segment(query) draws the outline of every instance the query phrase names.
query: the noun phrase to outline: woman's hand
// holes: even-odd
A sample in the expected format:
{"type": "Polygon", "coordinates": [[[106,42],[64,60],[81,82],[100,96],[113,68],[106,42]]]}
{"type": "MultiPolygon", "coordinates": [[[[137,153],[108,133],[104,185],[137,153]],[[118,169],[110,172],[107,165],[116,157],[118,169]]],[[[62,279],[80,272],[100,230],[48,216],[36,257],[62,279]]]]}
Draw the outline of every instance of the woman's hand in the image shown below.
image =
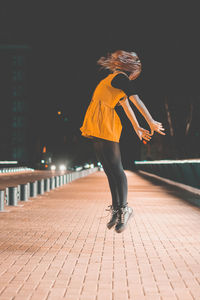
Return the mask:
{"type": "Polygon", "coordinates": [[[149,131],[139,126],[135,128],[134,128],[136,132],[136,133],[141,141],[143,139],[149,141],[150,141],[151,137],[150,135],[151,135],[149,131]]]}
{"type": "Polygon", "coordinates": [[[150,136],[151,134],[151,137],[154,133],[154,131],[155,131],[162,135],[164,135],[166,134],[162,131],[165,130],[162,125],[163,124],[154,120],[153,119],[150,123],[149,121],[149,126],[151,130],[150,136]]]}

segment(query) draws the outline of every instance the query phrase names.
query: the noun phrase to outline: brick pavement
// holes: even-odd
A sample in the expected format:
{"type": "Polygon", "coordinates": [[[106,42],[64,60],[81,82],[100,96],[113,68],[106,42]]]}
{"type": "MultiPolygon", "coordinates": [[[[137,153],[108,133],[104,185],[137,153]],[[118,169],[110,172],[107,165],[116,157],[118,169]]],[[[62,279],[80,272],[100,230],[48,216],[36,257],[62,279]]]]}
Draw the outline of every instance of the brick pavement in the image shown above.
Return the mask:
{"type": "Polygon", "coordinates": [[[126,231],[120,234],[106,228],[108,217],[105,210],[110,203],[110,196],[106,179],[103,172],[98,172],[84,178],[79,179],[35,198],[25,203],[23,207],[9,207],[9,213],[0,213],[0,300],[58,300],[62,299],[71,300],[154,300],[200,300],[200,209],[182,200],[185,192],[171,188],[164,183],[152,182],[134,173],[127,171],[129,190],[128,202],[134,209],[134,216],[131,220],[126,231]]]}

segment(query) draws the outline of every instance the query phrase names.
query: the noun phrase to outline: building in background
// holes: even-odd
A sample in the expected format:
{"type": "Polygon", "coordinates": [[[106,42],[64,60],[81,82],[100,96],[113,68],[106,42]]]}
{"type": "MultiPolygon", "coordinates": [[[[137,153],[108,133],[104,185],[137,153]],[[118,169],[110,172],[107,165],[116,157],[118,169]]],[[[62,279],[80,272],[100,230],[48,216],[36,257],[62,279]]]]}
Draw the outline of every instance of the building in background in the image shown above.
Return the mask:
{"type": "Polygon", "coordinates": [[[31,111],[30,106],[30,74],[31,52],[31,48],[27,45],[19,45],[5,44],[0,46],[0,101],[1,105],[0,112],[0,160],[13,160],[17,161],[22,165],[28,165],[31,160],[31,151],[32,145],[30,135],[30,115],[31,111]]]}

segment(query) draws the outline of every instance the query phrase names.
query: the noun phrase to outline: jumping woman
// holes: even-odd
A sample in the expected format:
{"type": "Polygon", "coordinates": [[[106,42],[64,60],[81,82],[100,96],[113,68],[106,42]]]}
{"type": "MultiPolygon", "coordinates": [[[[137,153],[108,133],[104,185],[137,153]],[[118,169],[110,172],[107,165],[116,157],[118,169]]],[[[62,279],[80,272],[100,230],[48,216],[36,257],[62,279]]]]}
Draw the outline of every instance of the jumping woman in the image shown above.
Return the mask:
{"type": "Polygon", "coordinates": [[[133,213],[133,209],[127,205],[127,178],[122,166],[120,148],[119,143],[122,127],[120,119],[115,110],[116,105],[121,105],[125,113],[132,124],[134,129],[140,140],[150,141],[151,137],[155,131],[165,136],[163,125],[161,123],[154,120],[145,106],[137,94],[136,89],[132,81],[140,75],[141,71],[141,63],[138,56],[135,52],[130,52],[119,50],[99,59],[97,63],[102,67],[110,71],[109,75],[99,82],[94,92],[89,106],[86,112],[82,127],[80,128],[82,135],[92,139],[97,158],[101,163],[108,180],[109,185],[112,198],[112,205],[110,205],[111,216],[110,220],[107,224],[108,230],[115,226],[115,232],[121,233],[126,227],[129,219],[133,213]],[[129,103],[129,99],[133,103],[146,120],[150,128],[151,132],[140,127],[135,115],[129,103]]]}

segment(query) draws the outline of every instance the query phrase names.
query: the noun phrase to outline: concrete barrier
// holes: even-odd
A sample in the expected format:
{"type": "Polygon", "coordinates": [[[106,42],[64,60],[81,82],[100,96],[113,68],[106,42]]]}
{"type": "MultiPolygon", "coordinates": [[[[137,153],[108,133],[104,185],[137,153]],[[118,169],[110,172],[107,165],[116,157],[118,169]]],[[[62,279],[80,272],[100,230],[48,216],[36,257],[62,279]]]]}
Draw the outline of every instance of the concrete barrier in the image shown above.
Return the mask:
{"type": "Polygon", "coordinates": [[[67,175],[65,173],[63,176],[63,183],[66,184],[67,184],[67,175]]]}
{"type": "Polygon", "coordinates": [[[4,211],[4,206],[5,192],[4,190],[0,190],[0,210],[1,212],[4,211]]]}
{"type": "Polygon", "coordinates": [[[55,188],[57,188],[61,185],[60,184],[59,176],[55,176],[55,188]]]}
{"type": "MultiPolygon", "coordinates": [[[[24,206],[22,205],[18,205],[18,201],[22,201],[26,202],[27,201],[32,197],[36,197],[37,195],[41,195],[45,192],[49,192],[52,188],[53,189],[57,188],[65,184],[67,184],[77,179],[81,178],[90,174],[97,171],[99,169],[97,168],[90,168],[92,169],[82,170],[60,175],[56,175],[49,178],[42,178],[42,179],[21,184],[16,186],[6,187],[5,190],[0,190],[0,211],[5,211],[4,208],[4,203],[8,206],[24,206]]],[[[16,172],[14,169],[11,171],[16,172]]],[[[8,170],[4,170],[5,173],[8,170]]]]}
{"type": "Polygon", "coordinates": [[[45,180],[44,178],[44,190],[45,192],[49,192],[50,190],[50,178],[46,178],[45,180]]]}
{"type": "Polygon", "coordinates": [[[50,179],[50,188],[51,190],[55,189],[55,178],[53,175],[50,179]]]}
{"type": "Polygon", "coordinates": [[[200,189],[200,159],[189,159],[185,160],[168,160],[146,161],[135,161],[135,163],[137,170],[139,170],[151,173],[161,177],[176,181],[176,182],[191,186],[200,189]]]}
{"type": "Polygon", "coordinates": [[[21,184],[20,187],[20,200],[23,201],[28,201],[29,197],[29,185],[27,184],[21,184]]]}
{"type": "Polygon", "coordinates": [[[35,182],[30,182],[30,197],[36,197],[37,195],[37,181],[33,181],[35,182]]]}
{"type": "Polygon", "coordinates": [[[59,178],[59,186],[62,186],[63,184],[63,175],[60,175],[59,178]]]}
{"type": "Polygon", "coordinates": [[[8,190],[8,196],[9,194],[8,201],[8,205],[13,206],[17,206],[18,202],[18,186],[12,186],[14,187],[9,187],[8,190]]]}
{"type": "Polygon", "coordinates": [[[5,195],[6,205],[8,205],[8,201],[9,197],[8,187],[6,187],[5,191],[5,195]]]}
{"type": "Polygon", "coordinates": [[[17,167],[13,168],[9,167],[3,167],[5,168],[0,168],[0,173],[13,173],[17,172],[32,171],[33,173],[34,169],[33,168],[23,167],[17,167]]]}
{"type": "Polygon", "coordinates": [[[41,179],[37,181],[37,193],[40,195],[44,194],[44,179],[41,179]]]}

